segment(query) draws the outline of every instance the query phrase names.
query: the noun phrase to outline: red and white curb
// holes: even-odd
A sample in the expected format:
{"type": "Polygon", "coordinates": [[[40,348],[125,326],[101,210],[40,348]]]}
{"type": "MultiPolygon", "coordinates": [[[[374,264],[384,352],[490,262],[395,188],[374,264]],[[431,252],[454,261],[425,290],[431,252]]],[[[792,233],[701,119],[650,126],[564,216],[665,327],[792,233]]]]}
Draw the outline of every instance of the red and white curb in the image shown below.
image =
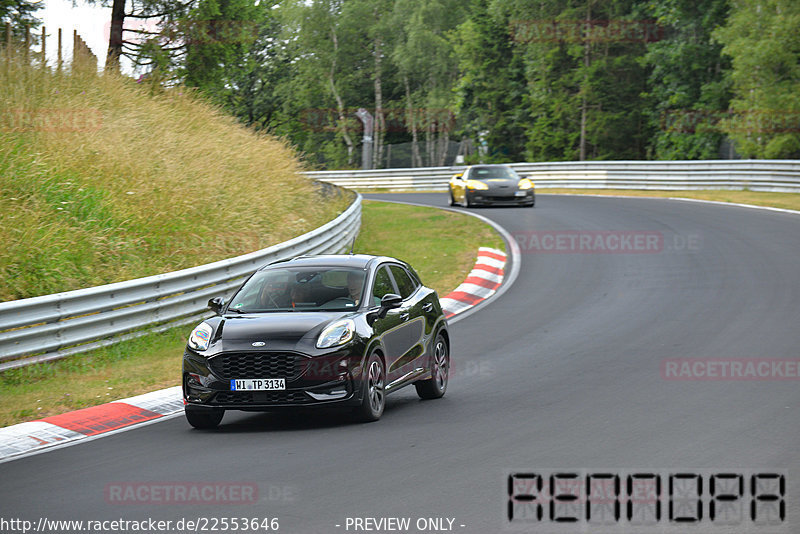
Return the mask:
{"type": "Polygon", "coordinates": [[[58,415],[47,417],[40,420],[18,424],[0,429],[0,463],[47,449],[121,430],[127,427],[152,421],[183,411],[181,387],[175,386],[170,388],[58,415]]]}
{"type": "Polygon", "coordinates": [[[440,300],[445,316],[449,318],[471,308],[495,294],[502,284],[505,273],[505,267],[507,259],[506,253],[496,249],[480,247],[477,260],[472,270],[461,285],[440,300]]]}

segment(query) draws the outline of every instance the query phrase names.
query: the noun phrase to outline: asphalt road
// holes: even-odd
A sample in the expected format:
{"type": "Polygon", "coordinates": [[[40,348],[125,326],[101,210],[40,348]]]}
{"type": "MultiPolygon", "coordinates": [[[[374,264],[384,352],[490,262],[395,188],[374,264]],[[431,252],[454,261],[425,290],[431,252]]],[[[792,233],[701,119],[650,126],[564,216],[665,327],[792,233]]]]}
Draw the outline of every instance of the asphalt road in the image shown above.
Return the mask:
{"type": "MultiPolygon", "coordinates": [[[[450,518],[455,532],[487,534],[519,527],[506,521],[507,472],[655,473],[700,473],[706,484],[712,471],[752,474],[780,471],[786,474],[786,521],[772,528],[757,527],[747,520],[737,526],[713,529],[706,513],[699,532],[800,532],[800,392],[797,379],[725,380],[669,380],[664,375],[668,361],[679,359],[800,359],[800,216],[739,208],[667,200],[539,196],[536,208],[492,208],[475,211],[500,223],[522,243],[521,271],[513,288],[475,314],[453,324],[453,376],[445,399],[419,402],[412,387],[390,397],[381,422],[356,426],[338,414],[286,415],[228,413],[218,432],[193,431],[181,417],[2,465],[0,472],[0,518],[110,520],[209,518],[279,518],[279,532],[300,534],[354,532],[346,518],[410,517],[410,532],[418,532],[418,518],[450,518]],[[259,489],[256,504],[213,503],[202,505],[115,502],[108,492],[130,484],[179,485],[185,482],[252,484],[259,489]],[[594,246],[600,244],[629,246],[613,253],[594,246]],[[580,250],[581,235],[591,239],[590,249],[580,250]]],[[[581,521],[570,532],[657,532],[668,524],[663,516],[655,530],[625,530],[621,523],[598,527],[581,521]]],[[[444,194],[376,195],[375,196],[444,206],[444,194]]],[[[552,523],[535,521],[522,528],[530,532],[564,531],[552,523]]]]}

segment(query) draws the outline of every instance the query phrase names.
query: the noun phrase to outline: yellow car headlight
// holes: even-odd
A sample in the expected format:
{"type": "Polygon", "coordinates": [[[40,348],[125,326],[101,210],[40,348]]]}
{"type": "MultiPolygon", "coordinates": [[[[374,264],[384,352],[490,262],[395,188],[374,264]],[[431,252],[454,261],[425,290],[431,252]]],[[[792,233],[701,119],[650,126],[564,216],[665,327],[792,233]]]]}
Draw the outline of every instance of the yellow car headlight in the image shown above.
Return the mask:
{"type": "Polygon", "coordinates": [[[524,178],[519,181],[518,186],[520,190],[525,190],[532,189],[534,188],[534,184],[529,179],[525,178],[524,178]]]}
{"type": "Polygon", "coordinates": [[[488,185],[482,181],[476,180],[467,180],[466,185],[467,189],[480,190],[488,190],[488,185]]]}

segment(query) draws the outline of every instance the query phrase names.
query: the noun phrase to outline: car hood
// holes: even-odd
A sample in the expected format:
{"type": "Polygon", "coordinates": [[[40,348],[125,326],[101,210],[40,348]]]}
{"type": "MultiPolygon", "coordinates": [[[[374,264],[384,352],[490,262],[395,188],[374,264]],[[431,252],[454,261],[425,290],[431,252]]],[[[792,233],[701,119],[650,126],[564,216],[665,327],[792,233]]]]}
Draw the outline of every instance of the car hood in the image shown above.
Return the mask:
{"type": "Polygon", "coordinates": [[[226,316],[220,323],[217,336],[225,341],[264,341],[280,339],[285,340],[298,340],[311,331],[316,331],[324,324],[332,320],[348,315],[348,312],[288,312],[280,313],[250,314],[239,316],[226,316]]]}
{"type": "Polygon", "coordinates": [[[518,188],[519,180],[515,179],[487,179],[483,181],[490,188],[488,189],[494,191],[499,190],[505,190],[516,191],[518,188]]]}

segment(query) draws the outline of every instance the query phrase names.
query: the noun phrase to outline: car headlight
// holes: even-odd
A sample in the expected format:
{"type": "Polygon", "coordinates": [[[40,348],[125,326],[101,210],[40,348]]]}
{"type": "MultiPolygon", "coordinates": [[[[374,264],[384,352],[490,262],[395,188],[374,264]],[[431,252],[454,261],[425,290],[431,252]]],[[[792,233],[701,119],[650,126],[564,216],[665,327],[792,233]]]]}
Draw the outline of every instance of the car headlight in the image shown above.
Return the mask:
{"type": "Polygon", "coordinates": [[[467,188],[477,190],[488,190],[488,187],[489,188],[487,184],[481,181],[477,180],[467,180],[466,184],[467,188]]]}
{"type": "Polygon", "coordinates": [[[520,180],[518,186],[520,190],[526,190],[534,188],[534,184],[529,179],[525,178],[520,180]]]}
{"type": "Polygon", "coordinates": [[[326,327],[321,333],[316,343],[316,347],[322,349],[342,345],[353,339],[355,331],[355,322],[350,319],[344,319],[335,322],[326,327]]]}
{"type": "Polygon", "coordinates": [[[188,344],[193,350],[204,351],[208,349],[213,330],[211,326],[204,322],[203,322],[193,330],[189,337],[188,344]]]}

